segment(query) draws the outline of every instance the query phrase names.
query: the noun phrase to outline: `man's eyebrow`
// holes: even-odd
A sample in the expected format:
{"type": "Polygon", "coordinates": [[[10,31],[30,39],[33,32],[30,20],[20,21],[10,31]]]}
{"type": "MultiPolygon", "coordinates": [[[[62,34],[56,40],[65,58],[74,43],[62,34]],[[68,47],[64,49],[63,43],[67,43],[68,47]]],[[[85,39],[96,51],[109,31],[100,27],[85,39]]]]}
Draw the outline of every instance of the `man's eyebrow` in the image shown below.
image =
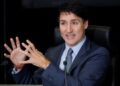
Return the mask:
{"type": "Polygon", "coordinates": [[[72,21],[82,21],[79,19],[72,19],[72,21]]]}
{"type": "MultiPolygon", "coordinates": [[[[73,21],[77,21],[75,20],[80,21],[82,20],[79,19],[70,19],[73,21]]],[[[62,20],[58,20],[61,21],[66,21],[64,20],[60,19],[62,20]]]]}
{"type": "Polygon", "coordinates": [[[66,21],[64,20],[58,20],[61,21],[66,21]]]}

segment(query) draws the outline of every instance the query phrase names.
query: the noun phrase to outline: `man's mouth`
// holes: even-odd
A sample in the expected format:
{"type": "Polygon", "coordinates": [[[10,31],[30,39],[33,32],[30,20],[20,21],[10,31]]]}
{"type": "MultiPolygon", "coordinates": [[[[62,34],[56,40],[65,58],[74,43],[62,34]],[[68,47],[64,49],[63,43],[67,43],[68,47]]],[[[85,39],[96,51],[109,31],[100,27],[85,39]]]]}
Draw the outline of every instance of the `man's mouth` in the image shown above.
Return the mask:
{"type": "Polygon", "coordinates": [[[75,38],[75,34],[67,34],[65,35],[67,39],[71,39],[70,40],[75,38]]]}

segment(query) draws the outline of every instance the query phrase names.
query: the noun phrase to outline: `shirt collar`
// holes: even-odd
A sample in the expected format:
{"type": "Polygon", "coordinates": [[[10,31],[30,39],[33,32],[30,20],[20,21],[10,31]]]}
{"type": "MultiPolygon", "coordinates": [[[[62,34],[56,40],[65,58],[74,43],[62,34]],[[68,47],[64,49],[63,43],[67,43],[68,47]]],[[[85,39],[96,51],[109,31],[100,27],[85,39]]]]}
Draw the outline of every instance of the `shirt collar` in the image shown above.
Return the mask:
{"type": "MultiPolygon", "coordinates": [[[[73,54],[75,54],[75,57],[79,51],[84,43],[86,39],[86,35],[82,40],[83,41],[81,41],[77,44],[75,46],[71,47],[73,51],[73,54]]],[[[66,44],[65,43],[66,48],[67,52],[70,47],[66,44]]]]}

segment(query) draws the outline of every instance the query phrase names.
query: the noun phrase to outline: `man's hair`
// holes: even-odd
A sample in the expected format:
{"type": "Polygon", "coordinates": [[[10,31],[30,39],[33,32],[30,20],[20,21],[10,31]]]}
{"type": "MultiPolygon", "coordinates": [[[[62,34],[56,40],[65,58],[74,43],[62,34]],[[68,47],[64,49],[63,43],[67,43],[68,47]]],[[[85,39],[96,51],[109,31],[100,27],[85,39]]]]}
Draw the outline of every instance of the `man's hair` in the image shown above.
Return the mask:
{"type": "Polygon", "coordinates": [[[73,13],[84,20],[88,20],[88,12],[87,7],[83,6],[80,2],[79,4],[79,1],[75,1],[75,3],[74,0],[73,1],[73,2],[67,2],[61,5],[59,9],[59,15],[60,17],[60,13],[64,12],[73,13]]]}

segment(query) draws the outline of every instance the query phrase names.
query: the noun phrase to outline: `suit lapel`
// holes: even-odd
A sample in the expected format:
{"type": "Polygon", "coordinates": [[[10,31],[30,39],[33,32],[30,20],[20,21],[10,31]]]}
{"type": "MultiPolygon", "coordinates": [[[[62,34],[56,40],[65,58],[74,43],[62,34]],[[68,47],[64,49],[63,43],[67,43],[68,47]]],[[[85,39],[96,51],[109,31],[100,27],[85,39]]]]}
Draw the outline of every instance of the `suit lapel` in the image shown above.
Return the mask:
{"type": "Polygon", "coordinates": [[[84,54],[85,56],[90,47],[90,41],[87,39],[79,51],[75,59],[72,64],[71,69],[70,67],[70,72],[79,64],[83,61],[84,61],[85,57],[84,58],[84,54]]]}
{"type": "MultiPolygon", "coordinates": [[[[86,54],[89,50],[90,48],[90,44],[91,44],[89,40],[90,39],[86,39],[85,43],[83,45],[79,51],[73,63],[72,64],[71,68],[70,69],[70,73],[79,63],[79,65],[83,62],[85,62],[83,61],[87,58],[85,58],[86,54]],[[84,55],[85,55],[85,56],[84,57],[84,55]]],[[[60,62],[62,54],[65,48],[65,47],[64,43],[57,51],[56,53],[55,51],[55,57],[57,57],[56,60],[54,59],[55,62],[58,67],[59,67],[60,62]]]]}
{"type": "Polygon", "coordinates": [[[63,44],[60,49],[55,53],[57,53],[56,56],[58,57],[56,61],[57,61],[57,66],[59,67],[61,59],[61,57],[65,48],[65,45],[63,44]]]}

